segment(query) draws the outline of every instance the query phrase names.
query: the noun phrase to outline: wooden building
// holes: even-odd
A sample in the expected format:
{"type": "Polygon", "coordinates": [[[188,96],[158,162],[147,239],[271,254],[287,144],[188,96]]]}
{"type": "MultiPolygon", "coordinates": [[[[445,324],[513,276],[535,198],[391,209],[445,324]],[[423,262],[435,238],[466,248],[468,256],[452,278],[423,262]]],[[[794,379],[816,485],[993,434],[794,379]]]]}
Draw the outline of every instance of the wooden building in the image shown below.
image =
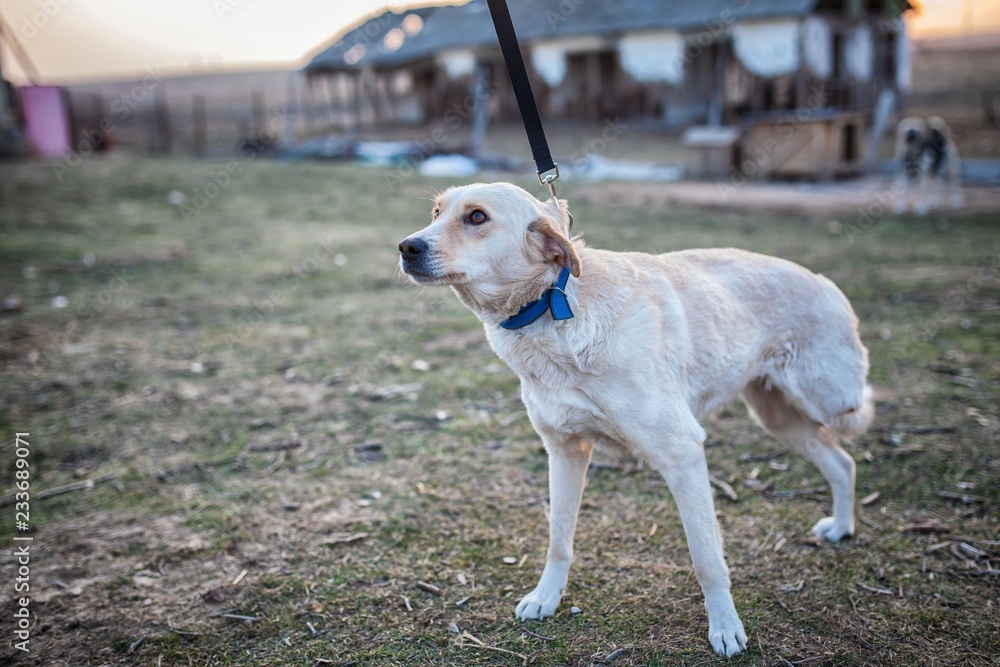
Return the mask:
{"type": "MultiPolygon", "coordinates": [[[[836,131],[835,144],[850,133],[851,148],[836,147],[845,158],[819,175],[850,173],[855,157],[865,153],[865,138],[878,107],[896,106],[910,88],[909,42],[903,15],[912,6],[905,0],[508,0],[543,116],[549,119],[648,119],[669,127],[777,125],[792,112],[805,123],[821,118],[827,127],[852,127],[836,131]],[[829,117],[844,113],[863,122],[829,123],[829,117]]],[[[510,87],[485,0],[473,0],[463,5],[430,7],[375,15],[339,36],[304,68],[315,88],[325,86],[331,102],[352,124],[426,123],[476,104],[476,85],[496,93],[510,87]]],[[[489,112],[494,119],[516,120],[519,114],[512,94],[493,94],[489,112]]],[[[765,172],[780,175],[782,166],[773,159],[765,172]]]]}

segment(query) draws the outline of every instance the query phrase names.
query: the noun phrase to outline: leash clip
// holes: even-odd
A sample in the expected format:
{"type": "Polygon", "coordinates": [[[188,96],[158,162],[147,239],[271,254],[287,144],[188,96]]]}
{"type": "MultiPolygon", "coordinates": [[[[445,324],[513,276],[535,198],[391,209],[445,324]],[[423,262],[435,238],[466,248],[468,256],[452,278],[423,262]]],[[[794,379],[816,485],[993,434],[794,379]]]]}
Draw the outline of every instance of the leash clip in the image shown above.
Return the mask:
{"type": "Polygon", "coordinates": [[[554,183],[559,177],[559,171],[557,163],[553,163],[554,167],[544,172],[537,172],[537,176],[540,184],[547,187],[553,200],[557,200],[554,183]]]}

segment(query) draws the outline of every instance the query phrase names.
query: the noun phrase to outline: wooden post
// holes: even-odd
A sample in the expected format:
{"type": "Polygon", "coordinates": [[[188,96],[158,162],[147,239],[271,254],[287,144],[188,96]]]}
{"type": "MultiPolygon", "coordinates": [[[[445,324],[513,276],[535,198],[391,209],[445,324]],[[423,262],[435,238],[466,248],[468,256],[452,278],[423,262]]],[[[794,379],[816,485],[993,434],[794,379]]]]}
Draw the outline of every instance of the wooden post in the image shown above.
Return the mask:
{"type": "Polygon", "coordinates": [[[376,71],[373,75],[371,88],[372,92],[374,112],[374,122],[376,127],[381,126],[384,120],[385,106],[382,93],[383,91],[383,76],[376,71]]]}
{"type": "Polygon", "coordinates": [[[287,84],[285,106],[285,112],[286,122],[283,142],[286,147],[294,144],[296,140],[297,129],[301,112],[299,105],[299,100],[297,91],[298,75],[294,73],[289,73],[287,80],[287,84]]]}
{"type": "Polygon", "coordinates": [[[983,91],[981,94],[981,98],[984,117],[985,122],[992,127],[998,127],[998,117],[995,102],[995,94],[989,91],[983,91]]]}
{"type": "Polygon", "coordinates": [[[724,86],[726,71],[726,57],[729,43],[720,40],[709,52],[714,53],[714,68],[712,90],[709,101],[707,120],[707,125],[715,127],[721,126],[723,115],[724,93],[724,86]]]}
{"type": "Polygon", "coordinates": [[[204,155],[207,150],[206,132],[207,124],[205,100],[203,95],[198,94],[192,97],[192,146],[194,154],[200,156],[204,155]]]}
{"type": "Polygon", "coordinates": [[[362,125],[361,119],[362,115],[362,93],[361,72],[356,72],[352,78],[352,84],[353,129],[355,133],[360,133],[362,125]]]}
{"type": "Polygon", "coordinates": [[[489,121],[489,79],[491,68],[488,62],[480,60],[476,64],[470,88],[474,102],[472,126],[469,142],[469,152],[474,157],[479,156],[482,152],[489,121]]]}
{"type": "Polygon", "coordinates": [[[596,120],[600,119],[601,75],[600,68],[599,54],[595,52],[591,53],[587,53],[585,58],[586,64],[586,80],[585,109],[584,114],[585,118],[596,120]]]}
{"type": "Polygon", "coordinates": [[[172,132],[167,101],[165,91],[152,91],[153,102],[151,132],[151,151],[159,154],[170,154],[172,150],[172,132]]]}
{"type": "Polygon", "coordinates": [[[253,131],[255,138],[259,138],[261,134],[267,130],[266,109],[266,104],[263,92],[258,90],[252,91],[252,98],[251,107],[253,131]]]}
{"type": "Polygon", "coordinates": [[[322,78],[326,84],[327,92],[328,111],[331,123],[336,123],[336,94],[333,76],[331,75],[327,75],[322,78]]]}

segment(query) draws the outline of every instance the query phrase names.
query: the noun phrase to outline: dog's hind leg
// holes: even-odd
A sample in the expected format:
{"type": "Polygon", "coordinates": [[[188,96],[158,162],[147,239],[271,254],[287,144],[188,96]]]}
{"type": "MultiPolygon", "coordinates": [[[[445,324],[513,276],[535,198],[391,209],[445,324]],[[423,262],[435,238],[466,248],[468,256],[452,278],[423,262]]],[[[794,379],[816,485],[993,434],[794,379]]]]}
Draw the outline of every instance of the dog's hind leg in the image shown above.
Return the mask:
{"type": "Polygon", "coordinates": [[[673,454],[664,454],[662,446],[644,447],[651,464],[662,474],[676,502],[685,533],[695,572],[704,595],[709,624],[709,638],[714,650],[721,655],[729,657],[742,651],[747,646],[747,637],[742,623],[736,611],[731,594],[729,573],[724,557],[722,541],[716,520],[706,460],[702,443],[705,434],[702,430],[701,439],[678,445],[679,451],[672,446],[673,454]]]}
{"type": "Polygon", "coordinates": [[[893,213],[898,215],[906,212],[909,204],[909,198],[910,180],[908,176],[904,171],[898,179],[896,187],[899,192],[893,205],[893,213]]]}
{"type": "Polygon", "coordinates": [[[833,499],[833,516],[821,519],[811,528],[815,534],[830,541],[836,542],[854,533],[854,504],[856,469],[854,460],[839,444],[836,436],[827,429],[805,417],[798,409],[788,403],[781,391],[760,381],[749,384],[742,396],[754,417],[767,431],[799,452],[816,465],[831,488],[833,499]]]}
{"type": "Polygon", "coordinates": [[[836,439],[828,430],[817,425],[803,421],[800,425],[784,429],[776,435],[800,452],[818,468],[830,486],[833,496],[833,516],[820,519],[812,528],[813,533],[830,541],[835,542],[854,534],[854,504],[856,469],[854,460],[839,444],[836,439]]]}
{"type": "Polygon", "coordinates": [[[961,180],[961,165],[957,150],[952,146],[947,162],[947,171],[950,205],[952,209],[960,209],[964,207],[964,198],[961,180]]]}
{"type": "Polygon", "coordinates": [[[556,439],[542,435],[548,453],[550,498],[550,540],[545,567],[536,588],[522,599],[516,607],[515,614],[519,619],[540,619],[554,614],[568,581],[568,574],[573,554],[573,542],[578,513],[594,444],[580,439],[572,440],[556,439]]]}
{"type": "Polygon", "coordinates": [[[930,209],[932,197],[928,194],[928,189],[934,187],[936,178],[928,177],[928,169],[926,165],[922,165],[918,176],[917,185],[916,201],[913,209],[916,214],[920,216],[926,215],[930,209]]]}

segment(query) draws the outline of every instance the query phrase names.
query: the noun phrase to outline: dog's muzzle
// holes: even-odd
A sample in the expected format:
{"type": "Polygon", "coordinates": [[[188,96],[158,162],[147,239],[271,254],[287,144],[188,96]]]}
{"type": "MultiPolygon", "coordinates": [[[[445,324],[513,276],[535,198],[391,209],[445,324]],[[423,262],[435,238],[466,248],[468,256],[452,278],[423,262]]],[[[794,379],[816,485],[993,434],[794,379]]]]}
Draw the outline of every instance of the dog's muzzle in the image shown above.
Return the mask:
{"type": "Polygon", "coordinates": [[[418,237],[407,237],[398,246],[401,259],[401,267],[405,273],[415,277],[426,276],[432,273],[429,258],[431,253],[429,244],[425,240],[418,237]]]}

